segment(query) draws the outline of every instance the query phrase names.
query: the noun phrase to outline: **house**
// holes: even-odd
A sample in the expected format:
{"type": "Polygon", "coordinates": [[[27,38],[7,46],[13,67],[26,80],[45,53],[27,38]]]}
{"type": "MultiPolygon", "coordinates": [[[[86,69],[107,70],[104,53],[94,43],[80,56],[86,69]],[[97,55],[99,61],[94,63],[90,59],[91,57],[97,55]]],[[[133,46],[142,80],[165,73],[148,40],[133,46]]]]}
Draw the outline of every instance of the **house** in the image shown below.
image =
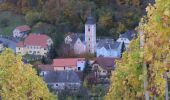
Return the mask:
{"type": "Polygon", "coordinates": [[[125,47],[128,48],[129,45],[131,40],[135,38],[137,34],[136,35],[136,31],[128,31],[120,35],[118,39],[117,38],[117,42],[119,42],[123,43],[124,42],[125,43],[125,47]]]}
{"type": "Polygon", "coordinates": [[[73,71],[51,71],[49,72],[43,77],[44,81],[48,84],[48,88],[49,87],[55,91],[59,91],[57,92],[61,91],[66,90],[72,90],[70,91],[74,90],[72,91],[78,90],[81,86],[81,81],[77,74],[73,71]]]}
{"type": "Polygon", "coordinates": [[[109,57],[120,58],[121,56],[122,43],[118,42],[114,42],[114,40],[106,39],[103,39],[99,40],[99,42],[97,44],[96,56],[99,57],[109,57]]]}
{"type": "Polygon", "coordinates": [[[100,78],[104,77],[105,78],[109,78],[111,74],[111,71],[115,69],[115,61],[119,59],[116,58],[106,57],[98,57],[100,58],[96,58],[96,59],[92,65],[92,69],[95,74],[95,76],[100,78]]]}
{"type": "Polygon", "coordinates": [[[53,66],[55,71],[72,70],[77,71],[83,71],[85,67],[85,61],[86,63],[85,58],[64,58],[62,59],[54,59],[53,62],[52,66],[53,66]]]}
{"type": "Polygon", "coordinates": [[[45,76],[48,72],[53,71],[54,71],[54,67],[50,65],[38,65],[39,73],[40,76],[45,76]]]}
{"type": "Polygon", "coordinates": [[[85,33],[72,33],[65,37],[65,44],[69,44],[73,46],[72,47],[74,51],[75,54],[80,54],[84,53],[95,54],[96,52],[96,24],[93,18],[94,17],[89,16],[87,19],[86,23],[85,24],[85,33]]]}
{"type": "Polygon", "coordinates": [[[16,53],[19,53],[23,55],[28,54],[35,55],[46,56],[46,55],[49,51],[50,50],[53,43],[52,39],[48,36],[44,34],[30,34],[25,40],[18,43],[17,42],[16,49],[16,53]]]}
{"type": "Polygon", "coordinates": [[[0,50],[1,52],[4,48],[4,45],[2,41],[0,41],[0,50]]]}
{"type": "Polygon", "coordinates": [[[26,37],[30,31],[32,29],[27,25],[24,25],[16,27],[13,31],[13,37],[21,38],[22,37],[26,37]]]}
{"type": "Polygon", "coordinates": [[[71,46],[69,47],[73,47],[70,49],[73,49],[75,54],[82,54],[86,52],[85,42],[84,38],[85,40],[85,35],[82,33],[72,33],[68,35],[65,37],[65,44],[69,44],[71,46]]]}

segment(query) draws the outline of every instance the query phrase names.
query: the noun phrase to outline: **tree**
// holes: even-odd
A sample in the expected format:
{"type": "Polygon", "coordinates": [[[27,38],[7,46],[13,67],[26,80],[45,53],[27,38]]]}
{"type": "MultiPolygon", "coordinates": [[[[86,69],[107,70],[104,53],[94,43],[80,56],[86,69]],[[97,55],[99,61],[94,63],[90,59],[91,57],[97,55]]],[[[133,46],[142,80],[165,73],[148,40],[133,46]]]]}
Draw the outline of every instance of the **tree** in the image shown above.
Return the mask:
{"type": "Polygon", "coordinates": [[[123,51],[124,53],[126,49],[124,41],[122,44],[121,51],[121,56],[123,55],[123,51]]]}
{"type": "Polygon", "coordinates": [[[143,83],[142,76],[143,78],[142,65],[142,60],[140,56],[140,50],[139,37],[137,40],[133,40],[129,47],[127,51],[124,52],[121,60],[119,61],[117,61],[115,70],[112,73],[111,81],[112,83],[110,87],[109,91],[106,97],[105,96],[106,100],[120,100],[124,99],[131,100],[135,100],[139,98],[143,95],[143,83]]]}
{"type": "Polygon", "coordinates": [[[47,87],[43,81],[38,75],[37,77],[35,70],[33,70],[31,65],[24,64],[22,61],[22,57],[18,55],[13,54],[12,50],[8,49],[7,49],[1,54],[0,55],[0,92],[1,90],[0,95],[4,100],[8,99],[11,100],[16,100],[20,99],[25,100],[23,99],[33,100],[42,99],[55,100],[55,99],[54,95],[50,93],[47,87]]]}
{"type": "Polygon", "coordinates": [[[110,90],[106,97],[107,100],[114,100],[112,99],[120,100],[125,98],[126,99],[136,99],[143,98],[144,92],[149,91],[149,98],[154,99],[162,100],[165,99],[165,92],[166,82],[163,76],[168,70],[170,70],[169,66],[170,64],[170,29],[170,1],[168,0],[157,0],[155,5],[151,6],[151,5],[148,6],[146,10],[147,12],[147,16],[143,17],[141,22],[139,28],[138,26],[138,31],[142,34],[140,38],[145,43],[143,44],[140,49],[139,39],[132,41],[128,49],[129,50],[124,53],[121,61],[117,62],[115,71],[114,71],[111,79],[112,83],[110,87],[110,90]],[[149,84],[146,84],[145,89],[143,84],[145,80],[149,84]]]}
{"type": "Polygon", "coordinates": [[[89,65],[89,61],[86,61],[84,70],[83,71],[84,75],[86,75],[90,73],[92,69],[93,68],[89,65]]]}

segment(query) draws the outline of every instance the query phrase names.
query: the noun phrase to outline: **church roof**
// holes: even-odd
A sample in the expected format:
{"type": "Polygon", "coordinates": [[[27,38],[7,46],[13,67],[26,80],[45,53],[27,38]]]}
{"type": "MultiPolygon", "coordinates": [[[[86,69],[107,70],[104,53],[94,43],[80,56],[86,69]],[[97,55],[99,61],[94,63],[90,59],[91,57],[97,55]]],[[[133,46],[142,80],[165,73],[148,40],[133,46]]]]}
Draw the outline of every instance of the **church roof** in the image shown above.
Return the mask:
{"type": "Polygon", "coordinates": [[[87,19],[86,24],[95,24],[95,22],[92,16],[89,16],[87,19]]]}

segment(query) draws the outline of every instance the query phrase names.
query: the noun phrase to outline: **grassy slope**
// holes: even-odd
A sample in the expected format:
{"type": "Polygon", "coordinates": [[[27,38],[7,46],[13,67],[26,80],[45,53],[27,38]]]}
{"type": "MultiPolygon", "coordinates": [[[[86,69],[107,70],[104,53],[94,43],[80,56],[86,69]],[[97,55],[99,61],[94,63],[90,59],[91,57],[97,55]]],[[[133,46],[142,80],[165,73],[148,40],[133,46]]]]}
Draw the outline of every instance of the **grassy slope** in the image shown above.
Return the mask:
{"type": "Polygon", "coordinates": [[[18,15],[9,11],[3,11],[5,12],[0,12],[0,22],[5,19],[8,19],[9,21],[8,26],[6,27],[0,27],[0,34],[3,35],[12,35],[12,32],[14,28],[20,25],[26,24],[24,17],[25,16],[19,15],[18,15]]]}

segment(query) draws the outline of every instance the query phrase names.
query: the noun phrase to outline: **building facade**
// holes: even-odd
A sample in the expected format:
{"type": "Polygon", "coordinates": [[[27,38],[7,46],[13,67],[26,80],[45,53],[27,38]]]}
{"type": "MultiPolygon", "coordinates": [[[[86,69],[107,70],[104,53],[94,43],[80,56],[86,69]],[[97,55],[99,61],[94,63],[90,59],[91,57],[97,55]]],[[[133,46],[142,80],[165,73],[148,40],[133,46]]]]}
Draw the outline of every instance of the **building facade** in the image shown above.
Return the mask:
{"type": "Polygon", "coordinates": [[[17,44],[16,49],[16,53],[20,53],[22,55],[29,54],[33,55],[37,55],[46,56],[49,51],[50,50],[53,43],[52,39],[46,35],[42,34],[30,34],[25,40],[18,43],[17,44]]]}
{"type": "Polygon", "coordinates": [[[96,53],[96,24],[93,18],[94,17],[89,16],[91,17],[88,17],[85,25],[85,36],[86,50],[87,53],[94,54],[96,53]]]}

